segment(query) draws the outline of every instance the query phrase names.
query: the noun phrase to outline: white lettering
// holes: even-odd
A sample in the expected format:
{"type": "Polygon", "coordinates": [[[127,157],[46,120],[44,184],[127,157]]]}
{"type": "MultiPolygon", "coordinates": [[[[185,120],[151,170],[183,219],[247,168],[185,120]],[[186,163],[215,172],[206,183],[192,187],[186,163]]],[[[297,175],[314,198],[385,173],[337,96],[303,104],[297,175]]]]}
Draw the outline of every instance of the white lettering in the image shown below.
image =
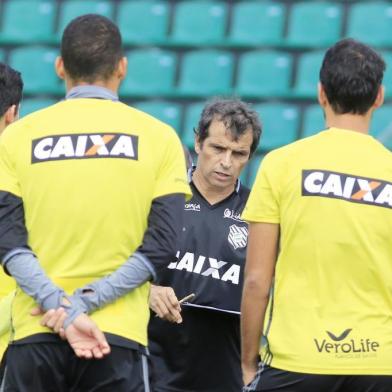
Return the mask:
{"type": "Polygon", "coordinates": [[[34,157],[38,159],[46,159],[50,158],[51,150],[53,143],[53,139],[51,136],[50,138],[46,138],[39,141],[36,145],[34,149],[34,157]]]}
{"type": "Polygon", "coordinates": [[[97,151],[97,155],[109,155],[109,152],[105,144],[105,142],[101,135],[90,135],[90,139],[93,143],[94,145],[98,147],[97,151]]]}
{"type": "Polygon", "coordinates": [[[238,265],[233,264],[223,275],[221,279],[223,281],[230,281],[234,284],[239,284],[240,270],[240,266],[238,265]]]}
{"type": "Polygon", "coordinates": [[[204,265],[205,259],[206,259],[205,256],[200,255],[198,258],[196,265],[193,272],[200,274],[202,269],[204,265]]]}
{"type": "Polygon", "coordinates": [[[135,156],[134,147],[132,142],[132,138],[129,136],[122,135],[118,140],[112,149],[110,154],[115,156],[124,155],[128,157],[132,158],[135,156]]]}
{"type": "Polygon", "coordinates": [[[188,251],[178,263],[176,268],[177,270],[181,270],[185,269],[186,271],[191,272],[193,271],[194,261],[194,254],[189,252],[188,251]]]}
{"type": "Polygon", "coordinates": [[[204,276],[208,276],[211,275],[212,277],[216,279],[220,279],[220,276],[218,270],[219,269],[224,265],[228,263],[224,261],[219,261],[216,259],[212,258],[208,258],[210,264],[210,268],[209,268],[201,274],[204,276]]]}
{"type": "Polygon", "coordinates": [[[383,204],[387,203],[390,206],[392,206],[392,185],[388,184],[382,189],[382,190],[378,196],[375,201],[375,203],[379,204],[383,204]]]}
{"type": "Polygon", "coordinates": [[[365,201],[368,201],[373,202],[374,200],[372,193],[372,188],[371,188],[368,180],[361,179],[357,179],[358,184],[361,190],[367,192],[363,195],[362,199],[365,201]]]}
{"type": "Polygon", "coordinates": [[[336,174],[330,174],[329,176],[322,187],[320,193],[325,194],[333,193],[336,196],[342,196],[342,188],[340,176],[336,174]]]}
{"type": "Polygon", "coordinates": [[[214,258],[208,258],[209,267],[202,273],[201,272],[205,264],[207,257],[201,255],[197,257],[192,252],[187,252],[180,258],[180,251],[178,251],[176,255],[180,262],[173,262],[168,265],[167,268],[173,270],[173,269],[182,270],[204,276],[238,285],[240,280],[241,266],[236,264],[231,264],[226,267],[228,267],[226,271],[222,271],[222,277],[219,271],[223,267],[228,264],[227,262],[218,260],[214,258]]]}
{"type": "Polygon", "coordinates": [[[343,197],[348,198],[348,199],[351,197],[353,189],[355,182],[355,178],[349,177],[348,177],[345,182],[343,192],[343,197]]]}
{"type": "MultiPolygon", "coordinates": [[[[177,265],[177,262],[171,262],[168,266],[167,268],[170,269],[175,269],[177,265]]],[[[177,260],[178,260],[180,255],[180,251],[177,251],[176,256],[177,260]]]]}
{"type": "Polygon", "coordinates": [[[69,136],[62,136],[64,137],[60,137],[53,149],[50,156],[52,158],[58,158],[61,156],[70,157],[74,156],[74,150],[71,137],[69,136]]]}
{"type": "Polygon", "coordinates": [[[318,193],[321,191],[323,178],[324,178],[324,173],[320,172],[311,172],[306,178],[304,182],[304,186],[307,191],[311,193],[318,193]]]}
{"type": "Polygon", "coordinates": [[[82,135],[77,138],[77,142],[75,152],[75,156],[81,157],[84,156],[84,155],[86,151],[87,137],[86,135],[82,135]]]}

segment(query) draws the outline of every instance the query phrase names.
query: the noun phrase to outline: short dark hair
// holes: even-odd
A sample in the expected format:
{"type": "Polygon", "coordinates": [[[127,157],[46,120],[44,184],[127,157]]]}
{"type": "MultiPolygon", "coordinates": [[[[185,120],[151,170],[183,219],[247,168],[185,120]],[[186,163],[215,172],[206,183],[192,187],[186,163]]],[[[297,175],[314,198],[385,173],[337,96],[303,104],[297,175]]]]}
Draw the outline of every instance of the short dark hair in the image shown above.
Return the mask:
{"type": "Polygon", "coordinates": [[[22,98],[23,82],[21,77],[21,73],[15,70],[9,66],[3,63],[0,63],[0,117],[2,117],[9,108],[13,105],[18,106],[22,98]]]}
{"type": "Polygon", "coordinates": [[[374,103],[381,85],[385,68],[385,63],[381,56],[368,46],[355,40],[348,38],[340,41],[327,50],[320,71],[320,80],[333,111],[338,114],[343,114],[347,113],[356,114],[365,114],[371,107],[374,103]]]}
{"type": "Polygon", "coordinates": [[[61,44],[61,55],[64,63],[64,67],[69,76],[74,80],[81,80],[91,83],[98,80],[106,80],[112,76],[120,60],[123,55],[121,34],[117,26],[109,19],[103,16],[95,14],[86,14],[73,19],[67,26],[64,31],[61,44]]]}
{"type": "Polygon", "coordinates": [[[214,100],[207,102],[202,112],[197,128],[195,131],[201,146],[208,135],[209,128],[213,120],[223,121],[227,129],[231,131],[234,140],[236,140],[250,128],[252,129],[253,139],[250,152],[250,156],[254,153],[259,143],[262,127],[257,112],[250,108],[250,106],[244,102],[238,99],[214,99],[214,100]]]}

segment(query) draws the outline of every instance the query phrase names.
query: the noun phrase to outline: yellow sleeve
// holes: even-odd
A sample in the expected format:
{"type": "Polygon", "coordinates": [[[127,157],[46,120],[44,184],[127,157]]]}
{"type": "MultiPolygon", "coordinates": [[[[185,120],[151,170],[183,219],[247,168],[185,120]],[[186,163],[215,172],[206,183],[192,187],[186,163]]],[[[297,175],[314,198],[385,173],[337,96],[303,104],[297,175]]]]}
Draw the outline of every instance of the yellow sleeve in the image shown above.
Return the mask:
{"type": "Polygon", "coordinates": [[[242,215],[242,219],[249,222],[280,223],[279,191],[277,184],[277,177],[279,172],[281,172],[277,166],[276,160],[270,152],[263,160],[260,166],[248,200],[242,215]]]}
{"type": "Polygon", "coordinates": [[[187,198],[191,196],[191,191],[187,179],[185,159],[184,152],[180,141],[173,129],[166,135],[168,136],[165,150],[162,162],[157,175],[153,198],[176,193],[183,193],[187,198]]]}
{"type": "Polygon", "coordinates": [[[21,192],[19,182],[16,175],[15,165],[12,159],[13,154],[9,153],[9,141],[12,136],[8,133],[4,133],[0,138],[0,191],[3,191],[11,193],[21,198],[21,192]]]}

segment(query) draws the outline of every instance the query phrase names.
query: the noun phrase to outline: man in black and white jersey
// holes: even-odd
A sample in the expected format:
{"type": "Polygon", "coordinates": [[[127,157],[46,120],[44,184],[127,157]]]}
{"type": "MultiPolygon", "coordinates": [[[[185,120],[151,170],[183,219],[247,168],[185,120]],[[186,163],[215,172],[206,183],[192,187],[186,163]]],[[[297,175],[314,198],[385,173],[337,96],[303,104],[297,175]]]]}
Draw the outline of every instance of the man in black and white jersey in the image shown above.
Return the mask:
{"type": "Polygon", "coordinates": [[[261,126],[257,114],[244,103],[238,100],[217,100],[205,105],[196,133],[195,150],[198,155],[197,166],[188,173],[193,195],[192,199],[186,202],[184,208],[184,227],[179,239],[177,257],[158,277],[158,285],[152,286],[150,297],[150,307],[160,318],[152,317],[149,326],[149,341],[156,392],[182,391],[227,392],[241,390],[242,384],[240,361],[240,304],[248,229],[246,224],[240,217],[250,191],[241,185],[238,177],[257,147],[261,132],[261,126]],[[178,300],[194,292],[195,297],[181,306],[178,300]]]}

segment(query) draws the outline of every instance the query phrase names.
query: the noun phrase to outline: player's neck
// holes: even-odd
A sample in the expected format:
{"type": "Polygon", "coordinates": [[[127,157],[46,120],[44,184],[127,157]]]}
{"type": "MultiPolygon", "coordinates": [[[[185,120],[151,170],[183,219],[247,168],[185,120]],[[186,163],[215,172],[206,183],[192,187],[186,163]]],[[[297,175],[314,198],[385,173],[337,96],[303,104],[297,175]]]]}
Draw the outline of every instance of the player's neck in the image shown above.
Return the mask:
{"type": "Polygon", "coordinates": [[[7,125],[6,123],[5,116],[1,116],[3,117],[0,117],[0,135],[3,132],[7,125]]]}
{"type": "Polygon", "coordinates": [[[209,204],[213,205],[227,198],[231,194],[232,194],[235,188],[235,184],[224,188],[214,186],[207,182],[204,178],[197,169],[193,172],[192,179],[193,182],[200,194],[206,199],[209,204]]]}
{"type": "Polygon", "coordinates": [[[350,113],[344,114],[336,114],[332,112],[326,112],[326,124],[328,128],[337,128],[350,130],[365,134],[368,134],[370,125],[371,113],[368,113],[364,115],[348,114],[350,113]]]}
{"type": "Polygon", "coordinates": [[[73,87],[87,85],[92,85],[100,87],[103,87],[117,94],[119,86],[119,85],[118,81],[113,78],[111,78],[111,79],[103,81],[99,80],[97,80],[91,83],[82,81],[74,81],[70,79],[66,80],[66,88],[67,92],[70,91],[73,87]]]}

